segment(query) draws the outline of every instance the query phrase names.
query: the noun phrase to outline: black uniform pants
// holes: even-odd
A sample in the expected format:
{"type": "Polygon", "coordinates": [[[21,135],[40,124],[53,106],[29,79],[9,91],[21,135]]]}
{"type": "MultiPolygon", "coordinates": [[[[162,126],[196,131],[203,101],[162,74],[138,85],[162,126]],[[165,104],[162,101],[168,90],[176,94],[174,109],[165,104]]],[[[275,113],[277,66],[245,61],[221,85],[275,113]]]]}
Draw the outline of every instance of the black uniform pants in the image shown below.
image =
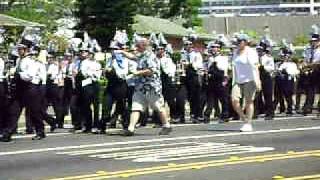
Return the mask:
{"type": "Polygon", "coordinates": [[[5,119],[5,113],[7,110],[6,106],[7,102],[6,97],[6,93],[5,84],[2,82],[0,82],[0,134],[2,134],[3,130],[4,126],[5,128],[5,122],[6,124],[4,117],[5,119]]]}
{"type": "Polygon", "coordinates": [[[52,84],[53,85],[49,85],[47,93],[47,96],[50,102],[52,103],[53,107],[56,117],[56,125],[57,123],[59,127],[63,127],[64,121],[64,116],[65,112],[63,100],[64,94],[64,87],[60,87],[56,85],[52,84]]]}
{"type": "Polygon", "coordinates": [[[45,134],[44,129],[44,125],[41,112],[42,112],[42,104],[43,106],[40,88],[40,86],[29,83],[26,88],[24,94],[23,98],[23,102],[25,102],[25,106],[27,111],[29,111],[30,115],[30,119],[32,124],[35,128],[36,132],[36,134],[40,136],[44,136],[45,134]]]}
{"type": "Polygon", "coordinates": [[[81,114],[83,118],[84,122],[85,130],[90,132],[93,126],[93,121],[91,105],[93,105],[97,98],[98,98],[99,90],[98,85],[97,83],[93,83],[89,85],[84,87],[83,88],[81,94],[81,114]]]}
{"type": "Polygon", "coordinates": [[[273,102],[274,107],[274,111],[276,111],[278,105],[280,102],[280,113],[285,112],[285,107],[284,96],[281,89],[282,85],[281,87],[281,79],[278,77],[276,77],[275,83],[274,100],[274,104],[273,102]]]}
{"type": "Polygon", "coordinates": [[[188,96],[188,94],[187,90],[186,85],[182,84],[181,85],[177,85],[176,90],[176,118],[179,118],[180,120],[180,122],[185,122],[185,107],[188,96]]]}
{"type": "Polygon", "coordinates": [[[196,119],[200,117],[200,100],[201,88],[199,80],[200,80],[198,75],[190,75],[192,76],[187,76],[187,86],[189,105],[190,103],[191,117],[192,117],[196,119]]]}
{"type": "Polygon", "coordinates": [[[313,108],[315,96],[315,84],[313,84],[313,77],[315,74],[313,73],[311,74],[310,74],[306,77],[306,81],[311,83],[306,84],[305,88],[306,96],[306,100],[304,105],[303,110],[305,113],[311,113],[313,108]]]}
{"type": "Polygon", "coordinates": [[[264,101],[264,107],[263,105],[265,112],[266,116],[272,116],[274,115],[273,100],[273,80],[272,76],[268,73],[264,73],[266,74],[261,75],[262,87],[262,93],[264,101]]]}
{"type": "Polygon", "coordinates": [[[294,88],[294,80],[292,79],[283,79],[282,81],[281,79],[280,86],[281,94],[283,95],[287,104],[287,113],[292,113],[293,100],[294,88]]]}
{"type": "Polygon", "coordinates": [[[176,117],[176,99],[175,101],[176,95],[176,89],[175,85],[174,85],[170,83],[171,84],[164,84],[163,87],[163,95],[164,99],[168,104],[170,111],[170,118],[173,119],[176,117]]]}
{"type": "MultiPolygon", "coordinates": [[[[215,104],[221,103],[222,111],[222,112],[220,116],[221,119],[225,119],[229,117],[229,103],[230,101],[228,93],[228,86],[216,85],[215,86],[208,89],[208,100],[207,107],[204,114],[205,114],[205,117],[209,118],[211,115],[213,108],[215,108],[215,106],[220,106],[215,104]]],[[[215,110],[216,112],[216,109],[215,110]]]]}
{"type": "MultiPolygon", "coordinates": [[[[124,120],[127,121],[129,117],[128,110],[126,106],[126,102],[127,96],[130,101],[132,102],[132,98],[134,89],[134,86],[131,93],[133,93],[129,95],[128,88],[126,81],[122,80],[118,80],[113,82],[109,82],[109,84],[105,92],[105,100],[104,98],[105,105],[103,113],[103,115],[100,126],[101,130],[105,130],[106,128],[106,123],[108,122],[112,122],[112,117],[114,118],[119,115],[121,115],[124,120]],[[116,109],[113,115],[112,114],[112,110],[113,104],[116,104],[116,109]]],[[[116,123],[116,120],[113,120],[114,122],[111,123],[116,123]]]]}

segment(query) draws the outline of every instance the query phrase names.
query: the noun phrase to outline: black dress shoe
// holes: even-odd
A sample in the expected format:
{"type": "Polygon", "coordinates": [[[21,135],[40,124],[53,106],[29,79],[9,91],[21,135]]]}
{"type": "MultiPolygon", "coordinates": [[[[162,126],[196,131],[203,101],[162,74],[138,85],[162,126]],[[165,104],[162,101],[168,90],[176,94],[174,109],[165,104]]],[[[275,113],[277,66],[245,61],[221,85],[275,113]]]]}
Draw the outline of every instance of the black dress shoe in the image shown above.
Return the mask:
{"type": "Polygon", "coordinates": [[[12,140],[11,135],[4,135],[0,138],[0,142],[11,142],[12,140]]]}
{"type": "Polygon", "coordinates": [[[43,133],[42,135],[37,135],[32,138],[32,140],[41,140],[45,138],[46,137],[43,133]]]}
{"type": "Polygon", "coordinates": [[[92,133],[92,130],[86,129],[81,132],[87,134],[92,133]]]}
{"type": "Polygon", "coordinates": [[[273,117],[271,116],[265,116],[264,120],[268,121],[269,120],[273,120],[273,117]]]}

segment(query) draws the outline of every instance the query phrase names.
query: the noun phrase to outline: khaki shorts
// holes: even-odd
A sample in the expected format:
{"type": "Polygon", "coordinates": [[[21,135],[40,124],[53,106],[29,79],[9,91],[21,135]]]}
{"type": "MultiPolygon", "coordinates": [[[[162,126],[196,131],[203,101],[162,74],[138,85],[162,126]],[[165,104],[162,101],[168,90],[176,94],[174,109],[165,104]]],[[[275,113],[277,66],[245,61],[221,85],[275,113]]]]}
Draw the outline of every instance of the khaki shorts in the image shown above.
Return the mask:
{"type": "Polygon", "coordinates": [[[157,94],[153,92],[149,92],[148,94],[144,94],[140,92],[136,91],[135,90],[133,97],[132,107],[132,111],[138,111],[142,112],[146,110],[148,107],[152,108],[152,110],[156,111],[161,112],[165,110],[165,104],[164,99],[162,95],[157,95],[157,94]]]}
{"type": "Polygon", "coordinates": [[[257,91],[257,89],[256,85],[254,81],[251,81],[246,83],[240,84],[235,84],[232,89],[232,99],[235,100],[241,100],[239,99],[244,98],[246,100],[252,100],[252,102],[255,98],[255,95],[257,91]]]}

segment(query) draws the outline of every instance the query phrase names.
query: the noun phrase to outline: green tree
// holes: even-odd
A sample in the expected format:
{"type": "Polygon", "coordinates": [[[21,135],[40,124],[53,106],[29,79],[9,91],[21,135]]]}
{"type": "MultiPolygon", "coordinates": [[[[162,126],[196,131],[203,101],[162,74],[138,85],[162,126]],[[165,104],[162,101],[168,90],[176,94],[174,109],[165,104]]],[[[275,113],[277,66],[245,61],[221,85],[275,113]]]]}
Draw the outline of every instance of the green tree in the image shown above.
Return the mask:
{"type": "Polygon", "coordinates": [[[48,31],[54,31],[57,27],[57,25],[56,20],[57,20],[64,17],[72,15],[73,4],[73,0],[50,0],[52,1],[46,0],[48,1],[40,0],[25,0],[25,4],[17,6],[12,6],[13,3],[17,1],[18,0],[12,0],[8,3],[11,3],[11,8],[9,8],[9,11],[5,12],[5,13],[14,17],[26,20],[40,23],[46,25],[48,31]]]}
{"type": "Polygon", "coordinates": [[[75,15],[79,20],[78,24],[77,29],[87,31],[89,35],[97,39],[100,44],[104,48],[108,46],[113,37],[115,33],[116,29],[124,29],[130,32],[131,30],[131,26],[134,22],[134,17],[136,14],[136,0],[82,0],[78,0],[76,4],[76,10],[75,15]]]}

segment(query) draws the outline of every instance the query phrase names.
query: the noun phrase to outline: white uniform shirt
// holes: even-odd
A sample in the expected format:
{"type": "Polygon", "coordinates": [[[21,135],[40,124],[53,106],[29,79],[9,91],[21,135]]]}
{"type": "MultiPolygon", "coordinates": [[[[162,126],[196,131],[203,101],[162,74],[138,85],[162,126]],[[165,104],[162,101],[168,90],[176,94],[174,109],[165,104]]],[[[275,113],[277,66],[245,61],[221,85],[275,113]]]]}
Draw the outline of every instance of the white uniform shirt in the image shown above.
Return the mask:
{"type": "Polygon", "coordinates": [[[174,77],[175,75],[176,69],[176,65],[175,65],[170,57],[165,56],[163,57],[160,59],[159,59],[161,67],[165,74],[166,74],[170,77],[174,77]]]}
{"type": "Polygon", "coordinates": [[[313,52],[313,61],[311,62],[316,63],[320,63],[320,48],[314,49],[314,51],[311,47],[307,47],[303,53],[303,56],[306,63],[310,63],[310,59],[312,58],[312,50],[313,52]]]}
{"type": "Polygon", "coordinates": [[[236,52],[233,57],[234,74],[235,78],[235,82],[239,84],[248,83],[246,82],[254,81],[260,77],[255,77],[257,73],[257,69],[256,66],[258,65],[259,61],[259,59],[257,51],[249,47],[246,47],[246,49],[244,51],[241,55],[236,52]]]}
{"type": "Polygon", "coordinates": [[[0,59],[0,82],[3,82],[3,80],[5,77],[4,76],[4,72],[5,64],[3,59],[1,57],[0,59]]]}
{"type": "Polygon", "coordinates": [[[101,78],[102,72],[100,63],[96,61],[87,59],[82,61],[80,69],[82,74],[87,78],[91,78],[93,82],[94,81],[98,81],[101,78]]]}
{"type": "Polygon", "coordinates": [[[186,56],[188,63],[190,63],[192,67],[196,70],[198,70],[202,69],[203,65],[203,60],[202,56],[200,52],[192,51],[190,53],[186,52],[186,56]]]}
{"type": "MultiPolygon", "coordinates": [[[[138,63],[136,61],[132,60],[128,60],[128,64],[129,74],[133,73],[137,71],[138,63]]],[[[126,77],[126,79],[128,86],[135,86],[136,77],[132,75],[130,75],[126,77]]]]}
{"type": "Polygon", "coordinates": [[[58,78],[59,72],[59,67],[58,65],[53,63],[54,64],[50,64],[48,67],[48,75],[50,75],[50,79],[54,81],[54,80],[58,78]]]}
{"type": "Polygon", "coordinates": [[[47,74],[46,65],[44,63],[37,61],[36,60],[35,65],[39,66],[38,67],[38,76],[35,77],[33,81],[36,82],[37,82],[38,85],[41,82],[42,85],[45,85],[47,80],[47,74]]]}
{"type": "Polygon", "coordinates": [[[215,57],[210,57],[209,60],[209,65],[208,67],[210,67],[215,61],[217,64],[218,69],[224,71],[226,77],[228,75],[229,65],[229,57],[227,56],[223,56],[219,55],[215,57]]]}
{"type": "Polygon", "coordinates": [[[127,58],[123,57],[122,67],[120,67],[120,66],[116,60],[111,58],[108,59],[106,64],[106,68],[113,69],[118,77],[122,79],[126,79],[127,74],[128,76],[129,70],[129,60],[127,58]]]}
{"type": "Polygon", "coordinates": [[[298,75],[299,73],[298,67],[297,67],[296,63],[292,62],[285,62],[281,64],[279,68],[280,71],[285,70],[286,70],[286,72],[290,75],[294,77],[298,75]]]}
{"type": "Polygon", "coordinates": [[[272,56],[266,54],[262,56],[261,59],[261,65],[264,67],[265,71],[269,72],[270,73],[274,71],[275,70],[275,66],[274,59],[272,56]]]}
{"type": "Polygon", "coordinates": [[[23,58],[20,61],[20,67],[18,70],[18,72],[22,80],[33,83],[34,84],[39,84],[39,82],[37,76],[39,76],[39,67],[37,63],[32,57],[28,56],[23,58]]]}

